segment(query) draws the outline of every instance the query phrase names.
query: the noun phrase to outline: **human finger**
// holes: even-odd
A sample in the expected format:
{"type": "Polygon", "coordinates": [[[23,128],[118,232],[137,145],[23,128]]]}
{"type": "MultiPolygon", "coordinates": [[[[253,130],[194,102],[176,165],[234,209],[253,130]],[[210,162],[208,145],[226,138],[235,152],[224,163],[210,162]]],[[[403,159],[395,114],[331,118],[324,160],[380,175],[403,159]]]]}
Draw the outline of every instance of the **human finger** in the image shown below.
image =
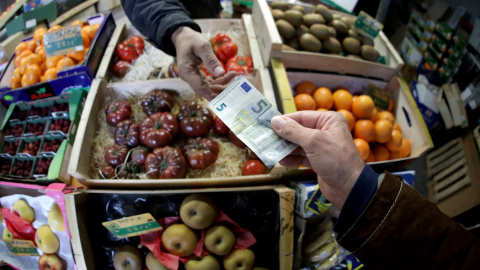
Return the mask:
{"type": "Polygon", "coordinates": [[[224,75],[225,71],[220,62],[214,53],[210,44],[206,39],[205,41],[200,44],[194,48],[194,51],[197,56],[201,59],[205,66],[208,71],[215,77],[219,77],[224,75]]]}

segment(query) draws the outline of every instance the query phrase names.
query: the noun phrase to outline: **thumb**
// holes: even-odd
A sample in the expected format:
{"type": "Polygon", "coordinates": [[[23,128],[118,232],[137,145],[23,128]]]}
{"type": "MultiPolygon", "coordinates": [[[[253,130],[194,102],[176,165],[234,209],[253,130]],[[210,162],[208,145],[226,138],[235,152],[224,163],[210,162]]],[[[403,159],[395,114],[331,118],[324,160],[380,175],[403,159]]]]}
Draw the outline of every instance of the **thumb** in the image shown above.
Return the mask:
{"type": "Polygon", "coordinates": [[[220,62],[214,53],[212,49],[208,49],[206,50],[201,50],[199,54],[199,56],[202,60],[207,70],[215,77],[219,77],[224,75],[225,71],[220,62]]]}
{"type": "Polygon", "coordinates": [[[271,125],[278,135],[287,140],[297,144],[301,146],[305,140],[305,136],[306,137],[310,129],[304,127],[295,121],[289,118],[280,116],[274,116],[271,120],[271,125]]]}

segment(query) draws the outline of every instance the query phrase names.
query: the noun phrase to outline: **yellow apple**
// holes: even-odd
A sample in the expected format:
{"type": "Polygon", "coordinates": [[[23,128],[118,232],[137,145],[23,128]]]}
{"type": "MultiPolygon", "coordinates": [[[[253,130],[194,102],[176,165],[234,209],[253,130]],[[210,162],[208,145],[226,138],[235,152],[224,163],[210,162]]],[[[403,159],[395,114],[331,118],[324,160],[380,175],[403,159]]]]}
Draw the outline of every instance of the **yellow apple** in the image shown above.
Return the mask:
{"type": "Polygon", "coordinates": [[[255,254],[249,249],[239,249],[234,251],[223,259],[223,263],[225,270],[251,270],[253,267],[255,259],[255,254]]]}
{"type": "Polygon", "coordinates": [[[207,230],[205,236],[205,240],[204,244],[207,249],[208,250],[213,253],[220,256],[227,255],[231,251],[234,246],[236,238],[233,232],[227,227],[223,225],[215,225],[207,230]]]}
{"type": "Polygon", "coordinates": [[[6,228],[8,227],[5,227],[3,233],[3,237],[4,241],[6,239],[14,239],[14,235],[6,228]]]}
{"type": "Polygon", "coordinates": [[[65,266],[61,258],[55,254],[43,254],[39,259],[38,264],[39,270],[61,270],[65,269],[65,266]]]}
{"type": "Polygon", "coordinates": [[[125,244],[117,249],[115,252],[113,262],[114,260],[114,266],[115,270],[141,270],[143,265],[142,258],[141,254],[138,248],[134,246],[129,244],[125,244]]]}
{"type": "Polygon", "coordinates": [[[183,222],[188,226],[194,229],[204,229],[210,226],[214,221],[218,213],[218,209],[217,207],[211,198],[205,195],[197,193],[195,193],[186,197],[183,201],[180,207],[180,216],[183,222]]]}
{"type": "Polygon", "coordinates": [[[184,224],[173,224],[166,228],[162,235],[162,244],[167,251],[172,254],[178,256],[182,257],[187,256],[192,254],[198,242],[199,238],[196,232],[184,224]]]}
{"type": "Polygon", "coordinates": [[[145,261],[146,261],[146,265],[149,270],[170,270],[172,269],[168,268],[154,256],[154,254],[150,251],[147,255],[145,261]]]}
{"type": "Polygon", "coordinates": [[[29,206],[27,202],[23,199],[20,199],[13,204],[12,211],[15,214],[19,216],[28,222],[31,223],[35,220],[35,213],[33,208],[29,206]]]}
{"type": "Polygon", "coordinates": [[[49,213],[48,214],[48,223],[50,227],[57,231],[61,231],[64,232],[65,230],[64,218],[59,207],[57,203],[54,203],[50,209],[49,213]]]}
{"type": "Polygon", "coordinates": [[[185,269],[188,270],[220,270],[220,266],[219,262],[215,259],[215,257],[211,255],[207,255],[199,259],[189,259],[185,265],[185,269]]]}
{"type": "Polygon", "coordinates": [[[35,241],[37,245],[43,252],[47,254],[51,254],[55,253],[59,250],[60,244],[58,237],[55,234],[48,225],[44,225],[37,229],[35,236],[35,241]]]}

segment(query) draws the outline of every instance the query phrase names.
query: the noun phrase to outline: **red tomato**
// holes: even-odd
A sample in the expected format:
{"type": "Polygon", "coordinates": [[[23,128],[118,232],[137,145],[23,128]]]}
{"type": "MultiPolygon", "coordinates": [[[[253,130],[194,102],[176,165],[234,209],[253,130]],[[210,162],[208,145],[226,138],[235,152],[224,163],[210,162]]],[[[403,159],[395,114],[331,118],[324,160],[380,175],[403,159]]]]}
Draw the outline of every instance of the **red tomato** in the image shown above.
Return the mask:
{"type": "Polygon", "coordinates": [[[130,147],[135,147],[139,145],[140,144],[139,125],[133,121],[129,119],[127,119],[117,124],[114,135],[115,139],[115,143],[119,145],[126,145],[130,147]]]}
{"type": "Polygon", "coordinates": [[[229,59],[225,66],[227,71],[234,71],[238,73],[239,74],[249,74],[253,68],[253,62],[251,57],[249,56],[236,56],[234,57],[229,59]]]}
{"type": "Polygon", "coordinates": [[[124,44],[119,44],[116,49],[117,55],[120,59],[125,60],[134,60],[138,58],[138,54],[133,45],[129,44],[123,45],[124,44]]]}
{"type": "Polygon", "coordinates": [[[253,175],[264,174],[265,172],[265,167],[263,163],[261,161],[253,159],[254,160],[248,160],[244,165],[242,169],[242,175],[253,175]]]}
{"type": "Polygon", "coordinates": [[[212,37],[211,40],[215,46],[215,44],[220,44],[226,42],[231,41],[231,38],[224,33],[219,33],[212,37]]]}
{"type": "Polygon", "coordinates": [[[230,141],[235,145],[240,148],[246,148],[246,145],[235,135],[233,131],[229,130],[228,136],[230,141]]]}
{"type": "Polygon", "coordinates": [[[187,159],[189,166],[194,169],[200,169],[202,170],[214,163],[216,161],[219,151],[219,146],[217,142],[209,138],[203,138],[199,137],[197,138],[189,138],[186,144],[183,148],[182,151],[187,159]]]}
{"type": "Polygon", "coordinates": [[[142,109],[145,114],[150,115],[157,112],[170,112],[173,107],[174,101],[170,94],[164,91],[158,89],[154,89],[143,96],[140,102],[142,109]]]}
{"type": "Polygon", "coordinates": [[[178,123],[174,116],[167,112],[160,112],[152,114],[143,120],[140,125],[140,138],[143,143],[149,148],[153,149],[167,145],[172,142],[174,137],[178,132],[178,123]]]}
{"type": "Polygon", "coordinates": [[[143,54],[144,44],[144,40],[140,37],[135,35],[130,38],[128,43],[132,45],[134,45],[133,46],[138,54],[140,55],[143,54]]]}
{"type": "Polygon", "coordinates": [[[177,118],[180,124],[180,127],[183,133],[188,137],[199,137],[206,136],[209,132],[213,124],[213,115],[209,109],[202,106],[195,101],[191,101],[182,105],[178,114],[177,113],[177,118]]]}
{"type": "Polygon", "coordinates": [[[113,103],[109,105],[108,105],[105,111],[108,125],[113,126],[115,126],[120,122],[127,119],[130,119],[131,113],[131,106],[128,102],[124,101],[117,101],[113,103]]]}
{"type": "Polygon", "coordinates": [[[116,62],[113,68],[113,72],[115,76],[119,78],[123,78],[129,70],[130,68],[130,64],[128,61],[122,60],[120,60],[116,62]]]}
{"type": "Polygon", "coordinates": [[[116,144],[111,147],[107,149],[104,156],[105,162],[112,166],[116,167],[117,166],[123,164],[126,158],[127,154],[129,150],[127,146],[125,145],[118,145],[116,144]]]}
{"type": "Polygon", "coordinates": [[[219,49],[226,55],[228,59],[232,58],[233,57],[237,54],[238,48],[236,44],[232,42],[226,42],[222,44],[219,49]]]}
{"type": "Polygon", "coordinates": [[[134,149],[133,149],[131,153],[131,158],[134,163],[140,166],[143,166],[145,162],[146,156],[148,155],[149,151],[150,150],[146,147],[138,147],[134,149]]]}
{"type": "Polygon", "coordinates": [[[220,136],[224,136],[228,134],[229,130],[229,129],[224,123],[217,115],[214,120],[213,129],[216,134],[220,136]]]}
{"type": "Polygon", "coordinates": [[[115,170],[113,166],[107,164],[103,166],[102,165],[101,171],[103,175],[106,179],[110,179],[114,177],[115,175],[115,170]]]}
{"type": "Polygon", "coordinates": [[[183,178],[186,176],[187,168],[187,163],[180,149],[168,146],[167,146],[154,149],[153,152],[148,154],[145,161],[145,167],[147,175],[150,179],[162,179],[179,178],[183,178]]]}

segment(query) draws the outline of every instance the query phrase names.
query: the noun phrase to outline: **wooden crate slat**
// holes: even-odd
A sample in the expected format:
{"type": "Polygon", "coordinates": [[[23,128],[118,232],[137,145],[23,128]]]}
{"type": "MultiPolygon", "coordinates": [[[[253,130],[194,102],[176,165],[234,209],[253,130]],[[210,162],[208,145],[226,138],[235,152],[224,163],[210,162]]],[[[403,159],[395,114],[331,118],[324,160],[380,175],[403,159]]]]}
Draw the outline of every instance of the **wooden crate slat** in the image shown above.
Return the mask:
{"type": "Polygon", "coordinates": [[[465,153],[462,151],[459,152],[447,159],[443,162],[442,163],[437,165],[433,168],[431,168],[431,173],[429,174],[433,177],[438,173],[444,169],[450,166],[456,162],[463,157],[465,157],[465,153]]]}
{"type": "Polygon", "coordinates": [[[453,146],[454,145],[463,143],[462,142],[460,137],[449,142],[443,146],[436,150],[432,152],[427,156],[427,160],[432,161],[436,157],[441,154],[444,154],[442,153],[453,146]]]}
{"type": "Polygon", "coordinates": [[[470,183],[470,180],[468,176],[466,176],[466,177],[456,183],[448,188],[439,193],[435,194],[434,198],[436,202],[438,202],[443,199],[451,195],[470,183]]]}
{"type": "Polygon", "coordinates": [[[466,160],[464,157],[463,159],[456,162],[448,168],[447,168],[443,171],[437,175],[433,178],[434,184],[439,182],[444,178],[453,172],[458,168],[464,165],[466,165],[466,160]]]}
{"type": "Polygon", "coordinates": [[[457,171],[453,174],[444,180],[434,185],[435,191],[436,192],[438,192],[447,187],[451,184],[455,182],[460,178],[468,173],[468,167],[464,166],[459,170],[457,171]]]}

